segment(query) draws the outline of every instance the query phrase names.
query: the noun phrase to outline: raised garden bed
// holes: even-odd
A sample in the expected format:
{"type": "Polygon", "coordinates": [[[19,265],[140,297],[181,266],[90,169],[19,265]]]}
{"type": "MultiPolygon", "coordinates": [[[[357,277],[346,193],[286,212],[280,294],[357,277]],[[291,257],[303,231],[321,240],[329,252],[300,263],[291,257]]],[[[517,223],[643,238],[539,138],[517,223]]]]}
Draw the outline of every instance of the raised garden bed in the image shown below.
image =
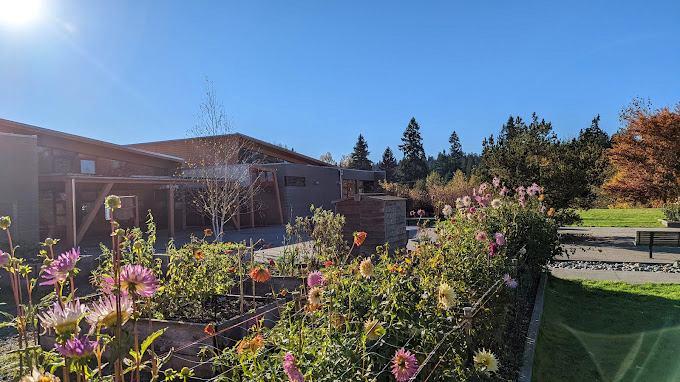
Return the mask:
{"type": "MultiPolygon", "coordinates": [[[[196,317],[194,322],[175,320],[151,320],[151,329],[148,319],[141,319],[138,323],[138,330],[140,341],[155,331],[164,328],[168,328],[154,343],[156,354],[165,354],[172,350],[174,355],[164,367],[179,370],[185,366],[195,366],[202,362],[198,354],[202,348],[207,347],[217,350],[232,347],[247,334],[249,329],[257,322],[263,319],[262,325],[269,328],[273,327],[280,317],[280,308],[293,298],[289,293],[288,298],[281,298],[255,297],[257,307],[255,311],[250,310],[253,306],[253,296],[244,296],[244,313],[239,315],[240,307],[239,297],[231,295],[217,297],[220,307],[213,312],[206,312],[202,319],[196,317]],[[211,336],[206,331],[206,327],[211,322],[215,322],[214,327],[215,335],[211,336]]],[[[54,349],[55,337],[54,333],[40,334],[39,343],[44,350],[54,349]]],[[[207,363],[197,366],[193,372],[199,377],[208,377],[212,375],[211,363],[207,363]]],[[[128,322],[127,326],[130,330],[132,325],[128,322]]]]}

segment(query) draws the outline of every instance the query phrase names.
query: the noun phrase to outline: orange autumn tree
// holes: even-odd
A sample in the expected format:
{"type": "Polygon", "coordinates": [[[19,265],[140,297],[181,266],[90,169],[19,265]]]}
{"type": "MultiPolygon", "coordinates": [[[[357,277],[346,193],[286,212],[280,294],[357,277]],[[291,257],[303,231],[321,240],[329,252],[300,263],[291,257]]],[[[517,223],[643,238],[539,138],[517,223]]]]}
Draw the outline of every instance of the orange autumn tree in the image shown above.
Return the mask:
{"type": "Polygon", "coordinates": [[[680,102],[673,109],[666,107],[652,111],[650,102],[638,99],[622,110],[620,117],[622,126],[617,134],[612,137],[612,147],[608,153],[616,171],[614,175],[603,185],[603,189],[615,200],[642,203],[658,200],[666,201],[680,195],[680,102]]]}

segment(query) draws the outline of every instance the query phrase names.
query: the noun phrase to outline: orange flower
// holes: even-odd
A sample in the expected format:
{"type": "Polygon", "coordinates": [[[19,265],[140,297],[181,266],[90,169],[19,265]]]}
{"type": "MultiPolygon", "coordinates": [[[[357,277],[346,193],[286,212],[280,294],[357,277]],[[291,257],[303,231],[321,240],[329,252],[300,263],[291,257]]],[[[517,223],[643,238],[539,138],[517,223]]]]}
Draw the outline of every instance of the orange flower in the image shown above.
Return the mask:
{"type": "Polygon", "coordinates": [[[194,257],[197,259],[202,259],[204,256],[204,252],[200,249],[199,249],[194,252],[194,257]]]}
{"type": "Polygon", "coordinates": [[[354,232],[354,244],[358,246],[361,246],[365,240],[367,235],[367,233],[362,231],[363,232],[354,232]]]}
{"type": "Polygon", "coordinates": [[[555,209],[554,208],[550,208],[547,214],[550,216],[553,216],[555,212],[555,209]]]}
{"type": "Polygon", "coordinates": [[[205,236],[211,236],[213,235],[213,231],[210,229],[205,229],[204,232],[205,236]]]}
{"type": "Polygon", "coordinates": [[[543,201],[545,199],[545,195],[543,194],[541,194],[538,199],[539,201],[543,201]]]}
{"type": "Polygon", "coordinates": [[[214,325],[213,324],[209,324],[205,326],[204,331],[206,333],[210,335],[214,335],[215,333],[214,325]]]}
{"type": "Polygon", "coordinates": [[[264,340],[262,334],[258,334],[250,340],[242,340],[239,344],[237,348],[237,353],[242,354],[246,351],[253,354],[257,352],[261,348],[264,346],[264,340]]]}
{"type": "Polygon", "coordinates": [[[252,269],[249,273],[250,276],[254,281],[259,282],[266,282],[270,280],[271,278],[271,274],[268,270],[261,266],[256,266],[256,267],[252,269]]]}

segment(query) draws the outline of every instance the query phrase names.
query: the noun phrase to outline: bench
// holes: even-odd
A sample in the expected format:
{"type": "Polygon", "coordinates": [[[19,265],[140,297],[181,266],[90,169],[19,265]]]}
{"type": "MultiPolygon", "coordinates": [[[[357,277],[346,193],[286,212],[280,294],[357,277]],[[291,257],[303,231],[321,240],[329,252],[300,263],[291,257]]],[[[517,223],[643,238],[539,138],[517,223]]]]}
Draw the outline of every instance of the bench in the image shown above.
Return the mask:
{"type": "Polygon", "coordinates": [[[654,245],[659,246],[673,246],[680,247],[680,230],[637,230],[634,243],[636,246],[641,245],[648,245],[649,249],[649,258],[652,258],[653,248],[654,245]]]}

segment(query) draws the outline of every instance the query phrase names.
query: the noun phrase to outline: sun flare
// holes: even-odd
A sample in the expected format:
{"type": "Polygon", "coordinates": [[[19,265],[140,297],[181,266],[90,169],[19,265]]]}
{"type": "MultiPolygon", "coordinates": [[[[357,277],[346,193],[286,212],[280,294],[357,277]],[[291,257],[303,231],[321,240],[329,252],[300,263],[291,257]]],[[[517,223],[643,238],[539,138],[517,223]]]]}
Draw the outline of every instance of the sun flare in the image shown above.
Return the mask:
{"type": "Polygon", "coordinates": [[[6,23],[16,25],[26,24],[36,19],[39,15],[41,7],[40,0],[0,0],[0,23],[6,23]]]}

